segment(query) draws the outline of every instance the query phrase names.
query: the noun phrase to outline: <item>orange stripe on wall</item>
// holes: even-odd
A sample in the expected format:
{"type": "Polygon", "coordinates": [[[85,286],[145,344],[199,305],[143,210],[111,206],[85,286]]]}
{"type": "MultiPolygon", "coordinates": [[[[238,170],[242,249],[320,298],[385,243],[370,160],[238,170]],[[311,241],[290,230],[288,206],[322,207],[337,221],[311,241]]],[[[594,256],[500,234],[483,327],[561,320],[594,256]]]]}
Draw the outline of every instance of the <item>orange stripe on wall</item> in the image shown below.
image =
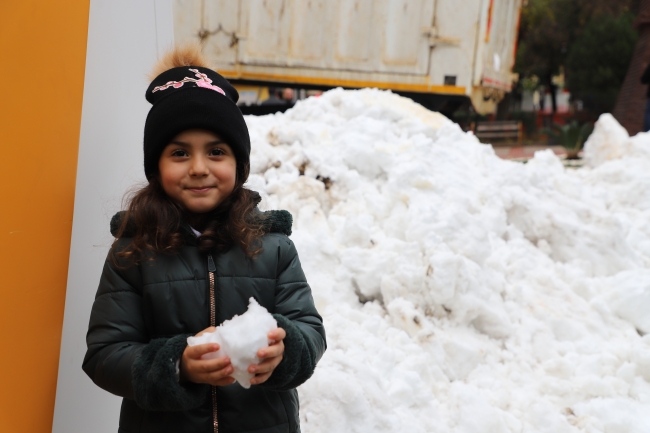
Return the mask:
{"type": "Polygon", "coordinates": [[[0,162],[0,184],[2,188],[2,208],[0,214],[0,329],[4,333],[0,361],[0,432],[31,433],[51,431],[54,405],[71,233],[83,89],[89,5],[89,0],[63,0],[52,2],[34,0],[2,1],[0,8],[0,51],[2,58],[0,73],[0,136],[2,142],[0,162]]]}

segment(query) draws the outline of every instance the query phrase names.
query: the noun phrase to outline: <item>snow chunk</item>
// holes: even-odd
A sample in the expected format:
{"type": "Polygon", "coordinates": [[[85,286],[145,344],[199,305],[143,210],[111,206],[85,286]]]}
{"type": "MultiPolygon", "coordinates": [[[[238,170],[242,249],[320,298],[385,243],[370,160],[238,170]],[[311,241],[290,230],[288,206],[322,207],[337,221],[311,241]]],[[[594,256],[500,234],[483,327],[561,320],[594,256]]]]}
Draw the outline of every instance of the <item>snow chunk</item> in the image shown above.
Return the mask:
{"type": "Polygon", "coordinates": [[[611,114],[606,113],[601,115],[595,126],[594,130],[585,144],[584,149],[584,158],[585,164],[591,167],[596,167],[610,160],[621,158],[625,152],[626,144],[629,138],[627,131],[621,126],[611,114]]]}
{"type": "Polygon", "coordinates": [[[265,308],[259,305],[255,299],[250,297],[248,309],[244,314],[235,316],[231,319],[225,321],[212,332],[203,334],[197,337],[188,337],[188,346],[210,343],[219,343],[220,349],[216,352],[211,352],[203,355],[202,359],[212,359],[225,356],[230,358],[233,369],[232,377],[243,387],[247,389],[251,387],[250,380],[254,375],[248,372],[248,367],[252,364],[257,364],[260,360],[255,353],[271,344],[266,335],[272,330],[277,328],[277,322],[265,308]]]}

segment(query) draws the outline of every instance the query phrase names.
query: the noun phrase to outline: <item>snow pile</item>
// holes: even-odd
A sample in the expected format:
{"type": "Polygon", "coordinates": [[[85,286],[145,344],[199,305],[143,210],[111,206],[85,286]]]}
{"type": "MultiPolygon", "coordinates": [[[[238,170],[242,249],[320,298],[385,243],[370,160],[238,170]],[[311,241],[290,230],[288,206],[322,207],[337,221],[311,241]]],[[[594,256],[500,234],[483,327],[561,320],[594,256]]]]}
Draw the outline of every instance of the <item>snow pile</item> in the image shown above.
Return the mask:
{"type": "Polygon", "coordinates": [[[220,349],[216,352],[211,352],[202,356],[203,359],[211,359],[226,356],[230,357],[233,372],[232,377],[243,387],[247,389],[251,387],[250,380],[254,375],[249,373],[247,369],[252,364],[257,364],[260,360],[256,355],[259,350],[266,347],[271,343],[266,336],[270,331],[277,328],[277,322],[265,308],[259,305],[255,299],[251,297],[247,311],[241,315],[236,315],[232,319],[224,321],[214,332],[207,332],[197,337],[188,337],[188,346],[211,343],[219,343],[220,349]]]}
{"type": "Polygon", "coordinates": [[[650,431],[650,334],[650,277],[650,135],[627,138],[612,118],[604,115],[586,147],[590,168],[567,170],[551,151],[540,152],[526,164],[500,160],[493,150],[442,117],[391,93],[374,90],[344,91],[339,89],[301,102],[285,114],[247,118],[252,140],[250,187],[261,192],[263,207],[289,210],[294,216],[294,239],[328,334],[328,349],[312,378],[300,388],[302,428],[306,432],[444,432],[465,433],[588,432],[629,433],[650,431]]]}
{"type": "Polygon", "coordinates": [[[648,145],[648,133],[642,133],[634,137],[630,138],[627,132],[615,119],[611,114],[603,114],[596,125],[597,134],[592,135],[585,145],[584,156],[585,163],[592,168],[596,167],[608,161],[620,160],[621,158],[638,157],[645,159],[650,158],[650,148],[648,145]]]}

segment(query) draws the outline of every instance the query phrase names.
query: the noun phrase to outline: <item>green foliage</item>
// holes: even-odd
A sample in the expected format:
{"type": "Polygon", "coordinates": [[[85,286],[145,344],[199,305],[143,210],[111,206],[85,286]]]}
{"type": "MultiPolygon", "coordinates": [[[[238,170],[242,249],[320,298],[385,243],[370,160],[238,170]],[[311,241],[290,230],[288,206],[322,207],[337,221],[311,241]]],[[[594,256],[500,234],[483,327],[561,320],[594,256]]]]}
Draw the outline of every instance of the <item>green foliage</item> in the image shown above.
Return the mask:
{"type": "Polygon", "coordinates": [[[531,135],[535,133],[537,129],[536,121],[537,119],[537,115],[535,112],[517,111],[513,111],[507,114],[510,120],[514,120],[521,121],[526,135],[531,135]]]}
{"type": "Polygon", "coordinates": [[[522,78],[519,81],[520,88],[527,91],[535,91],[539,86],[539,78],[536,74],[531,76],[526,76],[522,78]]]}
{"type": "Polygon", "coordinates": [[[636,32],[632,26],[634,16],[628,12],[617,17],[609,15],[599,15],[588,22],[569,50],[566,61],[567,86],[573,98],[582,99],[586,108],[599,113],[612,111],[619,90],[623,82],[633,53],[637,38],[636,32]]]}
{"type": "Polygon", "coordinates": [[[548,90],[556,88],[551,78],[564,70],[569,80],[573,76],[580,75],[581,64],[590,64],[591,71],[586,71],[585,75],[592,74],[588,79],[577,77],[568,85],[582,95],[588,95],[587,107],[592,109],[591,100],[599,107],[611,107],[610,101],[614,99],[620,85],[619,77],[624,77],[625,73],[620,73],[621,68],[626,69],[636,40],[629,35],[634,33],[631,23],[634,11],[638,10],[639,0],[528,0],[522,10],[518,49],[514,69],[525,82],[521,84],[527,91],[538,85],[543,86],[548,90]],[[602,62],[599,62],[599,48],[607,49],[602,56],[602,62]],[[600,94],[597,90],[601,85],[604,89],[600,94]]]}
{"type": "Polygon", "coordinates": [[[563,146],[569,152],[569,158],[575,158],[577,154],[582,148],[587,139],[593,130],[592,125],[588,123],[580,124],[575,120],[565,125],[553,124],[552,129],[545,128],[542,132],[546,133],[554,142],[563,146]]]}
{"type": "Polygon", "coordinates": [[[573,29],[579,20],[580,11],[579,3],[574,0],[530,0],[522,10],[519,42],[514,70],[523,77],[539,77],[539,84],[549,85],[552,76],[558,74],[565,60],[566,49],[573,37],[573,29]]]}
{"type": "Polygon", "coordinates": [[[471,109],[471,111],[467,110],[456,110],[452,115],[452,120],[453,120],[459,123],[466,122],[486,121],[488,118],[488,116],[477,113],[471,109]]]}

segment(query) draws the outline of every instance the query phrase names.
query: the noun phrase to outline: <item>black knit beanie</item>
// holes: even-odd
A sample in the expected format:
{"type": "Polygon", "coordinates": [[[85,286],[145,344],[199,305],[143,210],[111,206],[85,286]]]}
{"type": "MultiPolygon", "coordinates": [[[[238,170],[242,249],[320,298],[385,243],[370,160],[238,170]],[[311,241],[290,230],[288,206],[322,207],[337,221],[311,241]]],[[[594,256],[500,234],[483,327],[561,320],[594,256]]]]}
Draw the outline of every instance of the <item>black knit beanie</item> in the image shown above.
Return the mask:
{"type": "Polygon", "coordinates": [[[219,135],[232,149],[238,162],[248,162],[250,155],[250,140],[247,127],[242,114],[236,103],[239,97],[237,90],[221,75],[208,68],[192,66],[184,66],[167,70],[156,77],[147,89],[146,98],[152,105],[145,123],[144,136],[144,171],[148,179],[157,173],[160,155],[172,138],[183,131],[194,128],[206,129],[219,135]]]}

